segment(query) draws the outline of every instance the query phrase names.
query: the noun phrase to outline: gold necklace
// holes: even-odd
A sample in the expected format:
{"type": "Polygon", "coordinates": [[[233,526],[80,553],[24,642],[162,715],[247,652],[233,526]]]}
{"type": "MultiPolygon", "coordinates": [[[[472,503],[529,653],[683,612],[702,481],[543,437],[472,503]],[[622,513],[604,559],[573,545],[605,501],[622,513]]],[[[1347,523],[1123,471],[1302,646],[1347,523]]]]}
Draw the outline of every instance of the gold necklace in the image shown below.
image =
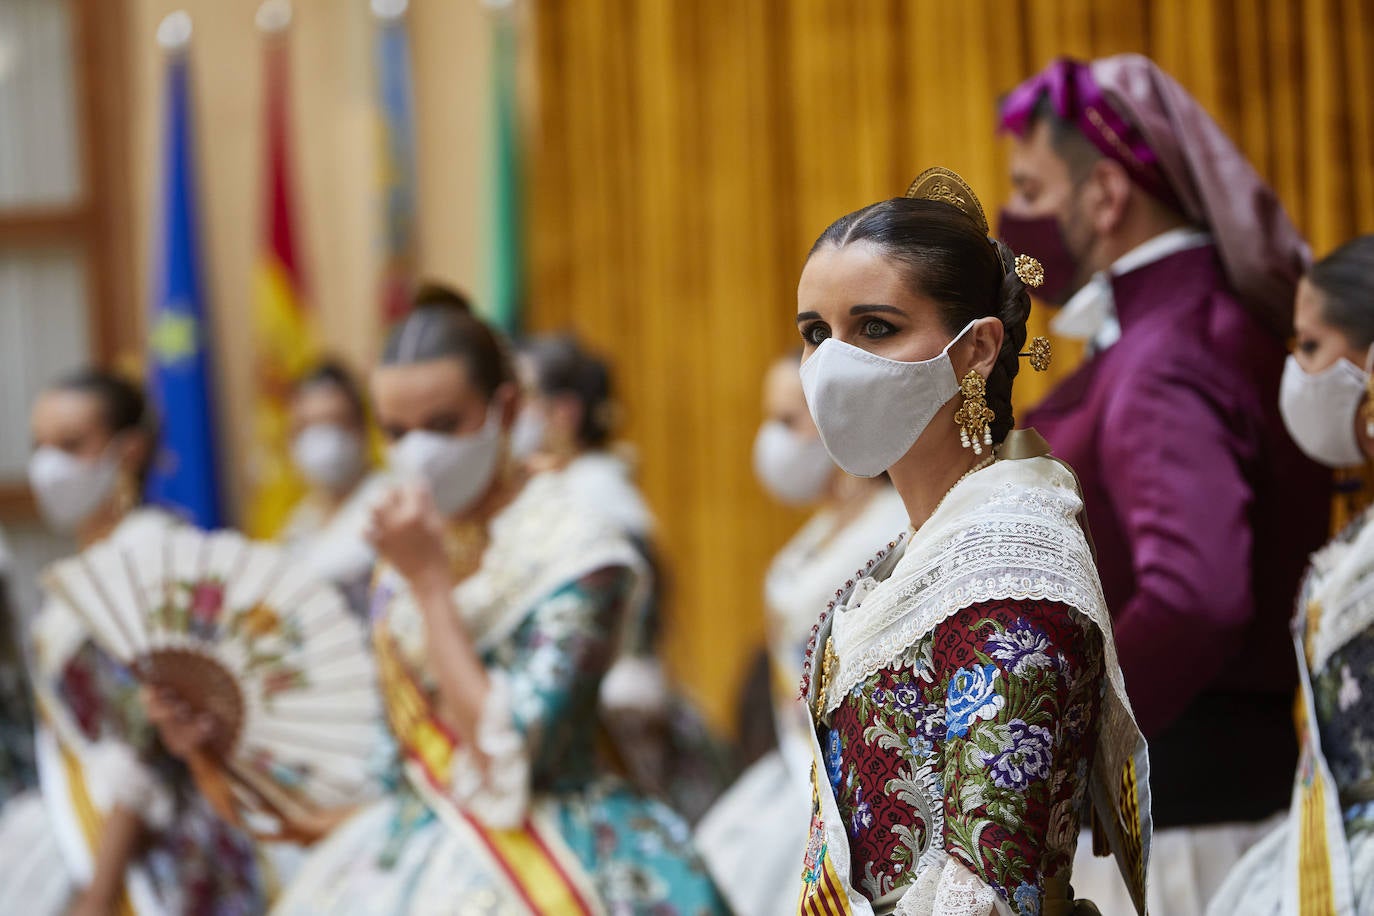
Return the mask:
{"type": "MultiPolygon", "coordinates": [[[[821,678],[815,705],[815,714],[817,721],[821,720],[825,711],[830,685],[839,660],[833,645],[833,632],[826,640],[822,661],[821,678]]],[[[985,459],[981,460],[957,479],[946,492],[931,514],[931,518],[937,513],[954,489],[965,480],[974,474],[992,465],[996,459],[995,455],[990,455],[985,459]]],[[[910,526],[907,533],[914,534],[916,529],[910,526]]]]}
{"type": "MultiPolygon", "coordinates": [[[[996,459],[996,455],[990,455],[985,459],[981,460],[956,480],[941,498],[928,518],[933,516],[938,512],[955,488],[961,483],[974,474],[992,465],[996,459]]],[[[913,534],[918,530],[916,526],[909,526],[908,533],[913,534]]]]}

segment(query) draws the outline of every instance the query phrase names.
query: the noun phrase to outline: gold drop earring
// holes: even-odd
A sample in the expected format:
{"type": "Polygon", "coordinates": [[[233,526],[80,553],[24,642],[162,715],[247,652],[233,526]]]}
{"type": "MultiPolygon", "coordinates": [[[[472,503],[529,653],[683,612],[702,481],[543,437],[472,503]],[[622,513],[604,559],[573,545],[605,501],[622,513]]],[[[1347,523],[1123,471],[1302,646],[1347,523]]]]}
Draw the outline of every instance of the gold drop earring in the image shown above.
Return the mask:
{"type": "Polygon", "coordinates": [[[982,455],[984,445],[992,446],[992,436],[990,425],[995,418],[995,414],[986,404],[986,380],[973,369],[963,378],[960,388],[965,400],[954,416],[954,421],[960,428],[961,445],[965,448],[971,448],[975,455],[982,455]]]}

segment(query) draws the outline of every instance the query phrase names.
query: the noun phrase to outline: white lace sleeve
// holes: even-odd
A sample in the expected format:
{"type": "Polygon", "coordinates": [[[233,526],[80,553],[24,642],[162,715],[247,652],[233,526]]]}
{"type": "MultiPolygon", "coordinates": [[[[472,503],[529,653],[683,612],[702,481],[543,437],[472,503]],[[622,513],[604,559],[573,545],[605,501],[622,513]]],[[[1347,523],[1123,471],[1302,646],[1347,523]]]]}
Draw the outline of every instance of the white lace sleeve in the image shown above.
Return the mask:
{"type": "Polygon", "coordinates": [[[137,814],[146,825],[155,830],[166,829],[173,821],[175,804],[171,789],[154,773],[137,759],[131,749],[122,743],[106,740],[91,746],[83,753],[83,771],[95,805],[101,812],[107,812],[116,805],[121,805],[137,814]]]}
{"type": "Polygon", "coordinates": [[[915,880],[895,906],[894,916],[1013,916],[1012,911],[994,890],[956,860],[946,857],[942,866],[930,866],[915,880]]]}
{"type": "Polygon", "coordinates": [[[511,828],[519,826],[528,808],[530,795],[530,764],[527,746],[513,719],[510,685],[502,671],[490,671],[488,694],[479,718],[475,745],[461,745],[456,749],[451,766],[451,795],[460,806],[493,828],[511,828]]]}

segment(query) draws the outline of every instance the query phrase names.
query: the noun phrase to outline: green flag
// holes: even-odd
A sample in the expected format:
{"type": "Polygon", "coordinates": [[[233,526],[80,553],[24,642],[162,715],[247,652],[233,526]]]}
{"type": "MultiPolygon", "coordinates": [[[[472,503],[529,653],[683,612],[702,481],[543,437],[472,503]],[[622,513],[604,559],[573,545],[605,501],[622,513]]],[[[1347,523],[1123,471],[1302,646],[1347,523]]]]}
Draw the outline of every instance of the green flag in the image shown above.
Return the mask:
{"type": "Polygon", "coordinates": [[[523,289],[523,271],[520,139],[517,81],[517,30],[513,4],[492,4],[493,35],[491,92],[492,146],[489,159],[487,247],[487,276],[489,291],[486,315],[510,335],[520,330],[523,289]]]}

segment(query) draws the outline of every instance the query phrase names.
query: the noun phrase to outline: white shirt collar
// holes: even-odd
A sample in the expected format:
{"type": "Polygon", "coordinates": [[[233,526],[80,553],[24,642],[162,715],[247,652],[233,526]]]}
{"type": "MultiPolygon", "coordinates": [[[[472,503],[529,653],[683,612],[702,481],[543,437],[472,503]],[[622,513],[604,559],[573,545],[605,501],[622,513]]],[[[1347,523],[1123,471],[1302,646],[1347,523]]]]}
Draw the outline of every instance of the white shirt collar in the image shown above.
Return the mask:
{"type": "Polygon", "coordinates": [[[1183,251],[1210,244],[1212,239],[1208,232],[1183,226],[1157,235],[1120,256],[1107,270],[1095,273],[1085,286],[1072,296],[1050,323],[1050,330],[1060,336],[1089,342],[1090,351],[1099,352],[1112,346],[1122,335],[1116,312],[1111,278],[1129,273],[1183,251]]]}

